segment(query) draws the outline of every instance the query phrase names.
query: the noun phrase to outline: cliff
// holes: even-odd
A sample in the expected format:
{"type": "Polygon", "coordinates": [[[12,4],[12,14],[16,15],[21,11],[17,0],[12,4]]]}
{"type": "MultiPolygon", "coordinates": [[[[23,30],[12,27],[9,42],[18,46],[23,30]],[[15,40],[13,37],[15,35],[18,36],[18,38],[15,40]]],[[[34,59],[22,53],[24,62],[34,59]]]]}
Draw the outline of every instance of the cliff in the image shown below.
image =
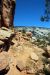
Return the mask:
{"type": "Polygon", "coordinates": [[[0,27],[4,26],[5,27],[9,27],[13,26],[13,22],[15,10],[15,0],[0,0],[0,27]]]}

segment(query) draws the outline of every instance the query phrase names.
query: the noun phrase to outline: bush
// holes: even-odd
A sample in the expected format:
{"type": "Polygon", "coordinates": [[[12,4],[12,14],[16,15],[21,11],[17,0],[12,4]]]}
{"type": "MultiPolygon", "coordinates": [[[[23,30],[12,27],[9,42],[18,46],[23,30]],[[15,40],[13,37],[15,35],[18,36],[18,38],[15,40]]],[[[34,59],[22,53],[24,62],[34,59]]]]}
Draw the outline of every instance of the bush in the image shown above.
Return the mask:
{"type": "Polygon", "coordinates": [[[23,34],[27,32],[26,31],[24,28],[22,31],[23,34]]]}

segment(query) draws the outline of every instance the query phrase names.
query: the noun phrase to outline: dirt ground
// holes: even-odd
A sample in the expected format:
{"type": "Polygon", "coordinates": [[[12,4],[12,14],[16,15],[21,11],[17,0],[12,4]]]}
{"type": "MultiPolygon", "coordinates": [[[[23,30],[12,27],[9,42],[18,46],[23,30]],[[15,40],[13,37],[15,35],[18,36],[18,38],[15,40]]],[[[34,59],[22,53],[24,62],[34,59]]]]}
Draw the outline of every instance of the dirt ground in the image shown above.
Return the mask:
{"type": "Polygon", "coordinates": [[[8,52],[3,51],[2,53],[5,55],[8,60],[10,68],[10,69],[7,74],[4,75],[36,75],[34,74],[27,74],[26,71],[27,70],[19,71],[16,66],[19,60],[20,61],[25,65],[28,64],[25,62],[27,62],[32,52],[33,53],[34,52],[38,57],[38,58],[40,62],[38,63],[38,67],[41,67],[41,65],[40,61],[41,63],[42,53],[44,53],[44,50],[35,45],[31,43],[29,43],[31,42],[24,39],[23,38],[21,34],[19,35],[20,34],[16,35],[15,39],[14,37],[12,41],[14,42],[14,45],[11,45],[8,51],[8,52]],[[40,63],[40,64],[39,65],[39,63],[40,63]]]}

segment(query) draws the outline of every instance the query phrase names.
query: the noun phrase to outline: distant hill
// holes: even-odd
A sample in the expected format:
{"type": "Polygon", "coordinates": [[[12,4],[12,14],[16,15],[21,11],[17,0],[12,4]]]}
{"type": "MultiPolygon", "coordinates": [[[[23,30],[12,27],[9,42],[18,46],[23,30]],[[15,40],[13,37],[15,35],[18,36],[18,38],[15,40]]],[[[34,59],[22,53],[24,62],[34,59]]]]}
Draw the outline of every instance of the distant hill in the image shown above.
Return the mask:
{"type": "Polygon", "coordinates": [[[40,38],[44,37],[48,37],[48,34],[50,34],[50,28],[46,28],[38,27],[30,27],[18,26],[20,27],[15,27],[16,30],[20,31],[25,30],[27,32],[32,32],[33,34],[33,36],[40,38]]]}

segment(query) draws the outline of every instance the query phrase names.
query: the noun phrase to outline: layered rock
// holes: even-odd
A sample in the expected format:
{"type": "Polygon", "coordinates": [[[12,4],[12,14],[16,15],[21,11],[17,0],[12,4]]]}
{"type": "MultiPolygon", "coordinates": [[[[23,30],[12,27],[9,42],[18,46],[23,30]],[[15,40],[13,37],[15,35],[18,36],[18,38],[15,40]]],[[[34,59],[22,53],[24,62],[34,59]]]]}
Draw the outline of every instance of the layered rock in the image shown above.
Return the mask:
{"type": "Polygon", "coordinates": [[[15,33],[11,30],[7,28],[3,27],[0,29],[0,51],[1,49],[4,50],[8,50],[10,46],[10,44],[14,44],[11,42],[12,39],[15,35],[15,33]]]}
{"type": "Polygon", "coordinates": [[[1,19],[0,20],[0,26],[10,27],[13,26],[14,13],[15,7],[15,0],[0,0],[0,7],[1,11],[0,9],[0,15],[1,19]]]}

